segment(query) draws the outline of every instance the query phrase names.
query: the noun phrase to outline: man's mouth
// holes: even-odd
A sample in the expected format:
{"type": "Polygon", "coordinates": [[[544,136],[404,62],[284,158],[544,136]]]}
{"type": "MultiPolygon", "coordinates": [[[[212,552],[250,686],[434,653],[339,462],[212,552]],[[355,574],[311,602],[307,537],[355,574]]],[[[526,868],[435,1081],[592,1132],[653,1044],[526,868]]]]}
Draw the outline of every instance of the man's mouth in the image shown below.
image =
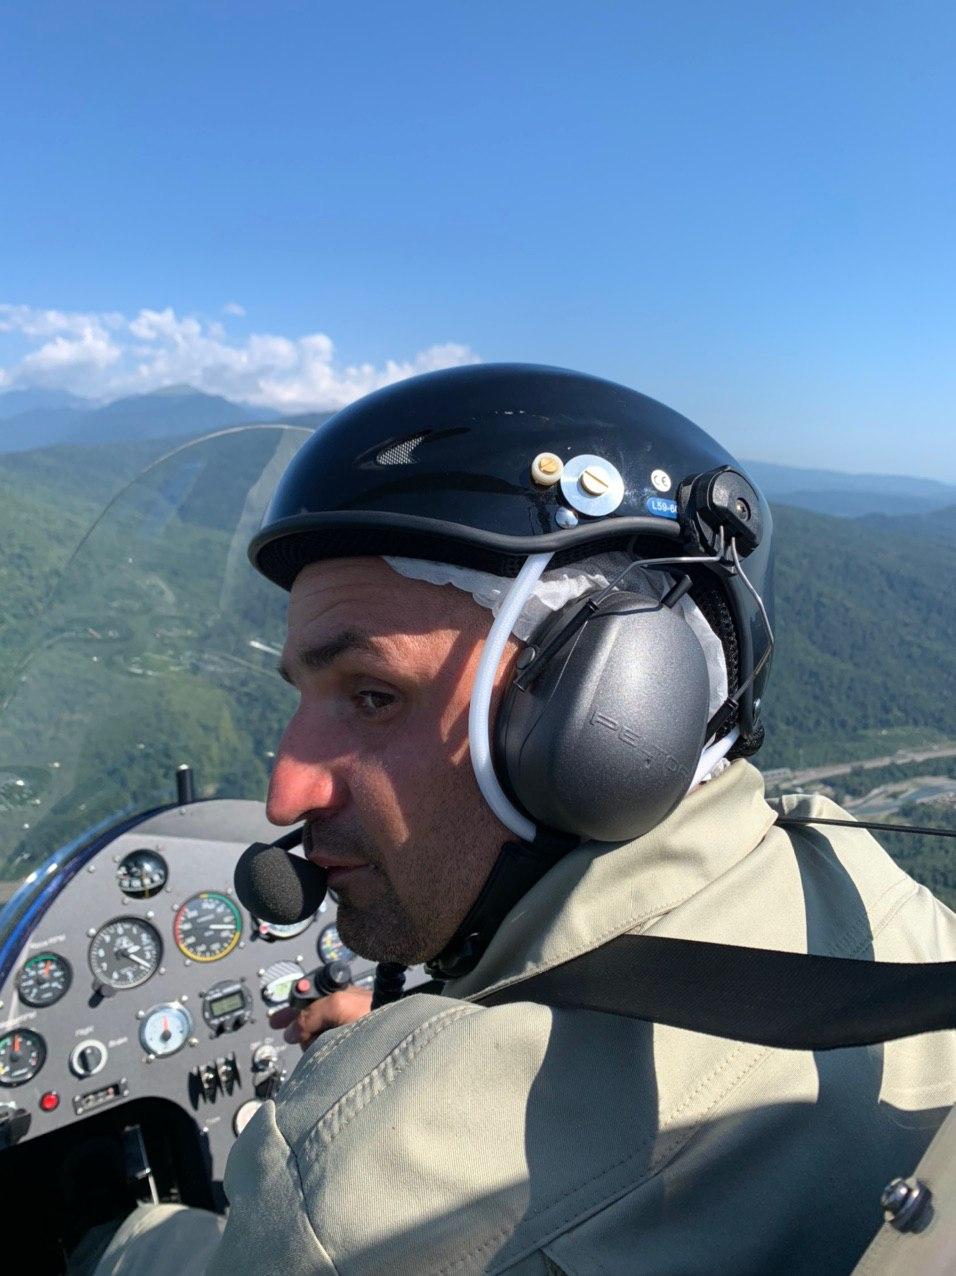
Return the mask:
{"type": "Polygon", "coordinates": [[[312,863],[323,869],[329,874],[345,874],[355,872],[370,867],[367,863],[333,861],[325,857],[312,855],[308,857],[312,863]]]}
{"type": "Polygon", "coordinates": [[[335,880],[342,880],[371,866],[367,862],[345,861],[317,852],[310,851],[307,855],[309,861],[326,872],[330,883],[334,887],[335,880]]]}
{"type": "Polygon", "coordinates": [[[306,857],[310,862],[327,873],[330,885],[334,888],[336,881],[342,881],[364,869],[371,869],[372,865],[365,861],[357,861],[321,851],[316,844],[320,840],[314,834],[312,829],[307,826],[303,849],[306,857]]]}

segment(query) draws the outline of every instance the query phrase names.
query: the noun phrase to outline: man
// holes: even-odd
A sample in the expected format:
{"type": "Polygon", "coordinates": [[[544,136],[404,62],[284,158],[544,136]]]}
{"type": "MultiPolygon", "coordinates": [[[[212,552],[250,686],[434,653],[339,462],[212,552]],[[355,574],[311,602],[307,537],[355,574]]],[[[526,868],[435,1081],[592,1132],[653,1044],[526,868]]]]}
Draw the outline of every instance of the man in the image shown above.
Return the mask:
{"type": "MultiPolygon", "coordinates": [[[[341,412],[301,451],[285,476],[250,552],[258,569],[291,591],[283,671],[301,698],[276,755],[268,813],[278,825],[305,822],[304,854],[328,873],[344,941],[370,959],[428,965],[444,986],[368,1013],[361,993],[339,993],[285,1024],[308,1050],[276,1100],[259,1111],[235,1147],[226,1174],[230,1218],[207,1270],[336,1273],[849,1272],[879,1223],[879,1193],[889,1177],[910,1172],[956,1096],[956,1033],[822,1054],[776,1050],[610,1015],[521,1002],[484,1007],[478,999],[630,933],[863,958],[935,962],[956,957],[956,917],[891,862],[862,829],[783,831],[746,756],[760,746],[759,712],[772,650],[770,510],[731,458],[686,419],[621,386],[558,370],[500,365],[432,374],[379,392],[341,412]]],[[[823,798],[792,798],[785,809],[811,816],[839,812],[823,798]]]]}

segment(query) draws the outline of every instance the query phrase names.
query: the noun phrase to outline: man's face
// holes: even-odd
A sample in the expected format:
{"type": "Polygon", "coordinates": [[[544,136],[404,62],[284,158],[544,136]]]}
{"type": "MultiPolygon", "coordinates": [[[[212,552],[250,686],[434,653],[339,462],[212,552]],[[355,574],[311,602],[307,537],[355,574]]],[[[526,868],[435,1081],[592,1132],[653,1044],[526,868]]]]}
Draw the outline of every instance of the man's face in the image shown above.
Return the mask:
{"type": "MultiPolygon", "coordinates": [[[[436,955],[450,939],[476,897],[509,833],[485,804],[474,780],[468,749],[468,709],[473,679],[491,617],[462,591],[403,578],[377,557],[313,563],[298,574],[291,592],[282,672],[298,691],[301,699],[279,745],[266,807],[271,821],[282,826],[306,820],[305,852],[311,860],[329,870],[329,884],[339,897],[337,925],[345,944],[367,958],[415,964],[436,955]]],[[[517,653],[518,643],[510,642],[499,670],[499,683],[517,653]]]]}

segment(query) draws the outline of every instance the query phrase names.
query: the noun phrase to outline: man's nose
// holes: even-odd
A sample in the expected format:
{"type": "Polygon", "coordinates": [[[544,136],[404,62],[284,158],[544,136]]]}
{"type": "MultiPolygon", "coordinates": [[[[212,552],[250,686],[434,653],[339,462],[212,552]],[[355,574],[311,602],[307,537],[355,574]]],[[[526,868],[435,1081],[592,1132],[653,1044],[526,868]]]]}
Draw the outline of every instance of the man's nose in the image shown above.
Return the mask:
{"type": "Polygon", "coordinates": [[[312,813],[330,813],[344,805],[347,795],[344,782],[338,773],[335,759],[327,748],[320,748],[315,723],[312,729],[296,715],[290,723],[279,745],[270,780],[266,807],[267,819],[277,825],[290,825],[312,813]]]}

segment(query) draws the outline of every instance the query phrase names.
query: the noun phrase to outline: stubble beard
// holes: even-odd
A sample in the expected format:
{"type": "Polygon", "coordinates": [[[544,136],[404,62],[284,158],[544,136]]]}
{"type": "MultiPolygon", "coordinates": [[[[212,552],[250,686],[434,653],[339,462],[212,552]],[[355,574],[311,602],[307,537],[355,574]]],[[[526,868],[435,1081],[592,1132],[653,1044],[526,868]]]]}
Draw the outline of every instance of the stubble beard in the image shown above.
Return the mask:
{"type": "Polygon", "coordinates": [[[349,899],[350,889],[347,884],[340,889],[336,923],[340,938],[354,952],[372,962],[389,961],[408,966],[419,964],[435,954],[431,951],[434,945],[415,922],[399,899],[391,883],[381,870],[374,867],[374,898],[356,902],[349,899]]]}
{"type": "Polygon", "coordinates": [[[371,961],[391,961],[407,965],[418,964],[432,956],[433,944],[398,896],[375,852],[362,835],[349,831],[308,824],[305,839],[305,851],[319,847],[330,855],[340,855],[352,862],[369,865],[369,872],[363,873],[364,881],[354,900],[347,879],[336,893],[338,897],[336,926],[341,939],[354,953],[371,961]]]}

